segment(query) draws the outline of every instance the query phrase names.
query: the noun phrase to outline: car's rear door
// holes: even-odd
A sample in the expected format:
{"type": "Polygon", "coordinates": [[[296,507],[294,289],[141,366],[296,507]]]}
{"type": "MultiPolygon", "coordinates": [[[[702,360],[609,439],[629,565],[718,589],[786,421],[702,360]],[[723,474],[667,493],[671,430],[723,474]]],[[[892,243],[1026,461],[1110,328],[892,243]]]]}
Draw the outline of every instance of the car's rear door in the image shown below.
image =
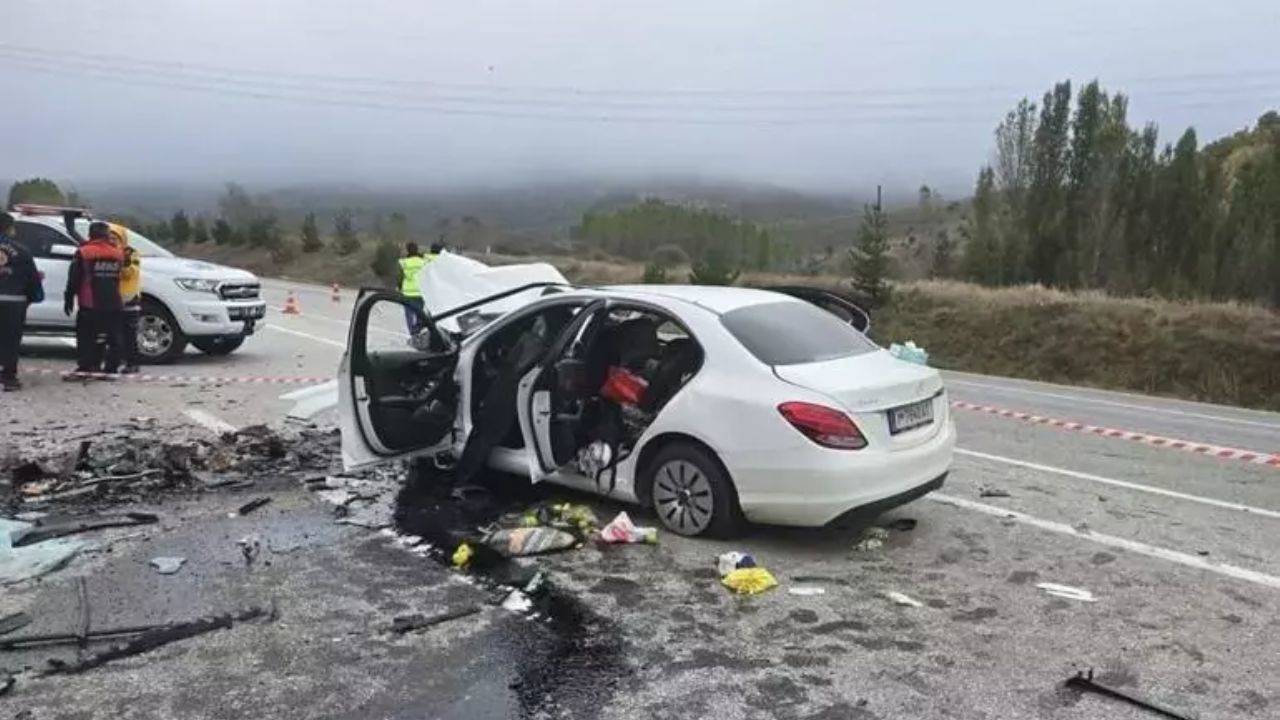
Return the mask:
{"type": "Polygon", "coordinates": [[[607,315],[609,305],[606,300],[596,300],[584,307],[554,341],[541,363],[522,378],[517,389],[517,412],[529,464],[529,475],[534,482],[544,479],[572,460],[577,449],[574,441],[581,418],[571,406],[571,397],[583,390],[574,386],[584,372],[582,362],[607,315]]]}
{"type": "Polygon", "coordinates": [[[16,224],[16,242],[30,252],[41,275],[45,298],[42,302],[29,305],[26,324],[45,328],[74,326],[74,319],[63,312],[64,293],[71,260],[77,247],[73,240],[59,231],[42,223],[19,220],[16,224]]]}
{"type": "Polygon", "coordinates": [[[419,309],[407,304],[404,295],[383,291],[362,291],[353,310],[347,346],[339,368],[339,407],[344,467],[354,469],[405,457],[436,454],[451,448],[456,418],[456,386],[453,378],[458,349],[450,337],[439,332],[432,319],[419,309]],[[416,313],[423,329],[412,338],[407,331],[406,312],[416,313]]]}

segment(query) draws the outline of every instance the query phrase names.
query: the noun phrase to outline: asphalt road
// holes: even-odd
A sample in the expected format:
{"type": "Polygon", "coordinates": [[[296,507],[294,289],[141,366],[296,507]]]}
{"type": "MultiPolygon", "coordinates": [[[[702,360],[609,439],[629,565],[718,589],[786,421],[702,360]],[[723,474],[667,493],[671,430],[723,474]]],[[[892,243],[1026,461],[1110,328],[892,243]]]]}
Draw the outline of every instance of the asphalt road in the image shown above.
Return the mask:
{"type": "MultiPolygon", "coordinates": [[[[911,531],[893,531],[883,549],[855,550],[858,528],[813,530],[758,528],[735,542],[691,541],[664,533],[659,547],[587,548],[545,559],[556,581],[612,625],[629,671],[627,681],[588,697],[599,706],[568,703],[547,715],[620,717],[973,718],[1145,718],[1147,711],[1061,690],[1061,682],[1078,670],[1093,668],[1111,685],[1203,718],[1280,717],[1280,476],[1280,468],[1212,457],[956,408],[960,442],[953,472],[942,491],[878,518],[879,525],[907,517],[919,522],[911,531]],[[754,598],[732,598],[717,584],[714,555],[729,549],[750,551],[783,582],[782,588],[754,598]],[[1038,583],[1056,583],[1089,591],[1094,602],[1051,596],[1038,583]],[[892,590],[919,600],[922,607],[897,606],[883,596],[892,590]],[[795,586],[822,588],[823,595],[793,595],[795,586]]],[[[83,433],[136,414],[210,430],[278,422],[292,403],[278,397],[298,386],[243,383],[65,383],[52,376],[28,375],[21,395],[0,395],[0,427],[83,433]]],[[[952,399],[1066,420],[1265,454],[1280,453],[1280,414],[1088,389],[947,372],[952,399]]],[[[352,292],[335,304],[327,288],[273,281],[264,285],[269,314],[259,334],[229,358],[206,358],[193,351],[165,374],[289,377],[332,375],[345,343],[352,292]],[[301,315],[279,314],[290,290],[299,300],[301,315]]],[[[521,713],[519,704],[466,705],[463,692],[453,704],[437,705],[425,716],[498,717],[521,713]]],[[[30,342],[24,361],[30,368],[68,368],[71,349],[58,340],[30,342]]],[[[397,343],[398,319],[384,318],[378,327],[397,343]]],[[[188,701],[187,716],[237,716],[205,712],[188,701]]],[[[605,515],[621,507],[601,501],[605,515]]]]}

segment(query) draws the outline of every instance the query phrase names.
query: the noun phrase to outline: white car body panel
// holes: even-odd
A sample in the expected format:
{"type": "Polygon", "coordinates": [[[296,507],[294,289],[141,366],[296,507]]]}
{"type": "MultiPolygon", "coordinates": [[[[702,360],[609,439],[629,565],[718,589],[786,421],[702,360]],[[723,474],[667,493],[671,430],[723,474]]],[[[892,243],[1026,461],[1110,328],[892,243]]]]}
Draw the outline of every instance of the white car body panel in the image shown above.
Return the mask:
{"type": "MultiPolygon", "coordinates": [[[[146,255],[142,259],[142,293],[159,301],[168,309],[185,335],[192,337],[241,335],[245,331],[245,320],[232,318],[231,314],[252,311],[262,314],[253,320],[260,328],[265,314],[265,302],[258,297],[242,299],[225,299],[212,292],[200,292],[182,289],[173,281],[177,278],[211,279],[226,284],[258,284],[258,278],[253,274],[243,270],[192,259],[146,255]]],[[[68,316],[63,311],[63,298],[71,260],[69,252],[65,257],[35,257],[37,269],[44,274],[45,301],[29,308],[27,324],[45,329],[64,329],[69,332],[74,329],[74,315],[68,316]]],[[[61,216],[15,214],[16,222],[39,225],[56,232],[65,240],[65,247],[74,252],[77,243],[66,233],[61,216]]],[[[77,221],[77,230],[83,236],[88,232],[88,220],[77,221]]]]}
{"type": "MultiPolygon", "coordinates": [[[[615,477],[603,489],[568,465],[552,472],[542,468],[532,449],[538,445],[550,457],[546,426],[527,413],[538,369],[527,374],[520,383],[516,405],[526,448],[495,448],[489,460],[492,467],[637,503],[639,462],[653,442],[673,437],[696,440],[710,449],[722,462],[736,489],[740,506],[748,520],[772,524],[814,526],[825,524],[851,510],[921,490],[948,473],[956,434],[938,371],[900,361],[881,349],[827,362],[772,367],[755,358],[719,320],[722,313],[753,304],[803,301],[771,292],[747,289],[667,286],[630,286],[593,289],[570,289],[550,297],[521,299],[519,310],[497,320],[462,341],[454,374],[459,390],[455,438],[430,452],[459,451],[473,428],[471,374],[478,350],[493,332],[529,312],[558,303],[584,304],[602,297],[612,302],[641,304],[679,319],[703,350],[702,366],[658,413],[634,444],[633,452],[617,464],[615,477]],[[776,408],[788,401],[808,402],[844,410],[864,434],[869,444],[858,451],[821,447],[791,426],[776,408]],[[891,436],[886,410],[926,399],[934,404],[932,423],[891,436]]],[[[508,287],[519,287],[535,273],[510,272],[508,287]]],[[[350,402],[343,398],[344,461],[350,402]]],[[[456,262],[472,275],[475,269],[456,262]]]]}
{"type": "MultiPolygon", "coordinates": [[[[418,278],[426,310],[433,316],[504,291],[539,282],[567,284],[565,277],[552,265],[545,263],[533,263],[491,267],[461,255],[444,251],[424,267],[418,278]]],[[[479,309],[486,313],[505,314],[526,306],[541,295],[540,290],[535,289],[486,304],[479,309]]],[[[459,329],[456,317],[442,322],[442,328],[456,333],[459,329]]]]}

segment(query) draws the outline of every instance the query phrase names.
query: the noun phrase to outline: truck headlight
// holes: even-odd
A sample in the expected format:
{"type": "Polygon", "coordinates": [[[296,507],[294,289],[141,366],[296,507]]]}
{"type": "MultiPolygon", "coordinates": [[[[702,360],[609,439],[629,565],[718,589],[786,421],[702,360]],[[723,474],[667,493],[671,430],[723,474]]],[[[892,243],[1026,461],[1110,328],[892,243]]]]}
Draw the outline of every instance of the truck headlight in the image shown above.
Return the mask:
{"type": "Polygon", "coordinates": [[[219,282],[215,280],[191,278],[177,278],[173,281],[181,288],[188,291],[216,293],[219,282]]]}

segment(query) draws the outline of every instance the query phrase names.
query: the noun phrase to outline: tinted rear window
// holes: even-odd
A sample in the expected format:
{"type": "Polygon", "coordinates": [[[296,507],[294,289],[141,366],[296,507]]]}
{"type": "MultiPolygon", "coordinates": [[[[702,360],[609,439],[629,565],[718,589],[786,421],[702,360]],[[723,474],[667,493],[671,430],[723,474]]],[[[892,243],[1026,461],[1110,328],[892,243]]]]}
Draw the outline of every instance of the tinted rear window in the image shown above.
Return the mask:
{"type": "Polygon", "coordinates": [[[869,339],[835,316],[806,302],[780,301],[741,308],[721,315],[721,321],[734,337],[762,362],[771,365],[787,365],[817,362],[868,353],[878,348],[869,339]]]}

